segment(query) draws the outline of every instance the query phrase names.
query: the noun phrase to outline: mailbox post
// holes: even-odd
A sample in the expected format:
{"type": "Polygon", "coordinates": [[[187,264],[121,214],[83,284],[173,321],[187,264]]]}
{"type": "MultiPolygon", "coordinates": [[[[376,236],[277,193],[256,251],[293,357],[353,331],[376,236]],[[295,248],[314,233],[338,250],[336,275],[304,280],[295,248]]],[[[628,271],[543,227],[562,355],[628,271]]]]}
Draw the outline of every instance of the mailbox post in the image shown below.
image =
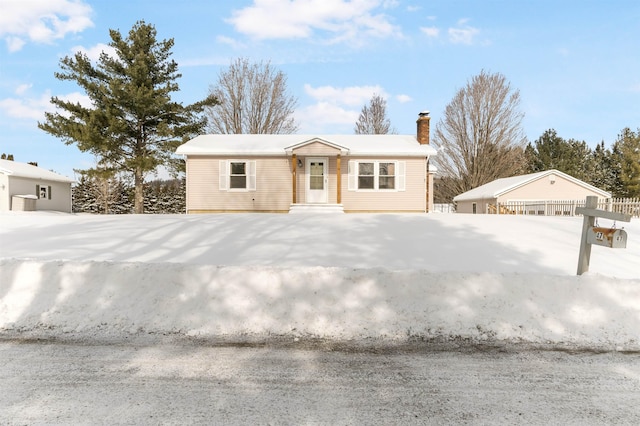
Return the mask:
{"type": "Polygon", "coordinates": [[[584,216],[579,256],[578,262],[577,275],[581,275],[588,271],[592,244],[600,245],[612,248],[626,248],[627,235],[625,231],[621,229],[594,227],[595,218],[599,217],[617,221],[630,222],[631,215],[606,211],[597,209],[597,197],[593,196],[586,196],[585,208],[577,207],[575,212],[584,216]]]}

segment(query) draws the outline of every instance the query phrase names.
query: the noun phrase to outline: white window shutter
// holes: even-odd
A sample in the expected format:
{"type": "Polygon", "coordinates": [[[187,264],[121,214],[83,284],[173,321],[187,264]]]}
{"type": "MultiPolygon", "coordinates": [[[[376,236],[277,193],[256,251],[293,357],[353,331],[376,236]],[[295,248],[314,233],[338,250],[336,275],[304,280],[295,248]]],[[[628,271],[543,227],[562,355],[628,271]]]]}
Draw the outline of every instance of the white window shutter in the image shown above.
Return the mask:
{"type": "Polygon", "coordinates": [[[226,191],[229,187],[229,162],[225,160],[219,160],[219,189],[222,191],[226,191]]]}
{"type": "Polygon", "coordinates": [[[357,188],[357,176],[358,178],[357,171],[358,165],[357,161],[351,160],[349,161],[348,162],[348,190],[351,191],[355,191],[357,188]]]}
{"type": "Polygon", "coordinates": [[[248,170],[247,175],[248,181],[247,186],[247,190],[251,191],[255,191],[256,189],[256,161],[247,161],[246,165],[247,165],[248,170]]]}
{"type": "Polygon", "coordinates": [[[404,161],[398,161],[397,164],[397,174],[396,178],[397,182],[397,190],[400,191],[405,191],[406,189],[406,176],[405,178],[406,162],[404,161]]]}

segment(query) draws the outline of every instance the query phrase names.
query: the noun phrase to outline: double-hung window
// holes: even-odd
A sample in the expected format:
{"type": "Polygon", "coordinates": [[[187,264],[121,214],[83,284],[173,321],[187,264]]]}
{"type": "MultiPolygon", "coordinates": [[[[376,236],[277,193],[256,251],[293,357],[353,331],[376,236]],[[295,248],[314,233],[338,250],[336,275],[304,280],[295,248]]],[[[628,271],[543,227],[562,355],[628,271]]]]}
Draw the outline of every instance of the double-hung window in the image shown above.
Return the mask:
{"type": "Polygon", "coordinates": [[[378,189],[395,189],[395,162],[379,162],[378,165],[378,189]]]}
{"type": "Polygon", "coordinates": [[[219,179],[219,187],[221,191],[256,191],[256,161],[238,160],[220,160],[219,179]]]}
{"type": "Polygon", "coordinates": [[[230,181],[229,189],[247,189],[247,162],[230,162],[230,181]]]}
{"type": "Polygon", "coordinates": [[[358,189],[375,189],[375,163],[361,162],[358,165],[358,189]]]}
{"type": "Polygon", "coordinates": [[[405,161],[389,161],[385,160],[367,161],[357,161],[353,160],[349,162],[349,175],[348,190],[363,190],[384,191],[386,190],[405,191],[405,179],[404,175],[405,165],[405,161]]]}

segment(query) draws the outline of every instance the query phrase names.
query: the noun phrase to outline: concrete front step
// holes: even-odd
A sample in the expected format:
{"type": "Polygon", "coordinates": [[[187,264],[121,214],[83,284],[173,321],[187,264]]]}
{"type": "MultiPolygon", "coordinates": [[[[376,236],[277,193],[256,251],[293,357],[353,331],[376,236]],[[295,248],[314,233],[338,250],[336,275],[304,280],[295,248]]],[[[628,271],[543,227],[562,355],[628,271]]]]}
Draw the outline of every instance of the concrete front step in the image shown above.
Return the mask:
{"type": "Polygon", "coordinates": [[[344,213],[344,209],[342,204],[291,204],[290,207],[289,213],[344,213]]]}

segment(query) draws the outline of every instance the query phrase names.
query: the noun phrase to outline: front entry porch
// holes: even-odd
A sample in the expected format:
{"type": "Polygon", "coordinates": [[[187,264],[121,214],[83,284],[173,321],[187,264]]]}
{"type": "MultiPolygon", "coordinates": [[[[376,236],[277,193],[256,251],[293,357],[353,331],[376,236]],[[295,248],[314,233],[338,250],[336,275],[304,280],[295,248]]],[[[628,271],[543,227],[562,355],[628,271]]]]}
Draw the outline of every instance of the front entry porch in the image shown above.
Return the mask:
{"type": "Polygon", "coordinates": [[[330,203],[318,204],[317,203],[311,204],[302,203],[298,204],[291,204],[290,206],[289,213],[344,213],[344,209],[342,204],[328,204],[330,203]]]}
{"type": "MultiPolygon", "coordinates": [[[[291,201],[292,206],[300,205],[305,206],[333,206],[334,208],[342,205],[342,168],[340,155],[311,155],[299,156],[293,153],[291,157],[292,190],[291,201]]],[[[303,210],[309,208],[304,206],[303,210]]]]}

